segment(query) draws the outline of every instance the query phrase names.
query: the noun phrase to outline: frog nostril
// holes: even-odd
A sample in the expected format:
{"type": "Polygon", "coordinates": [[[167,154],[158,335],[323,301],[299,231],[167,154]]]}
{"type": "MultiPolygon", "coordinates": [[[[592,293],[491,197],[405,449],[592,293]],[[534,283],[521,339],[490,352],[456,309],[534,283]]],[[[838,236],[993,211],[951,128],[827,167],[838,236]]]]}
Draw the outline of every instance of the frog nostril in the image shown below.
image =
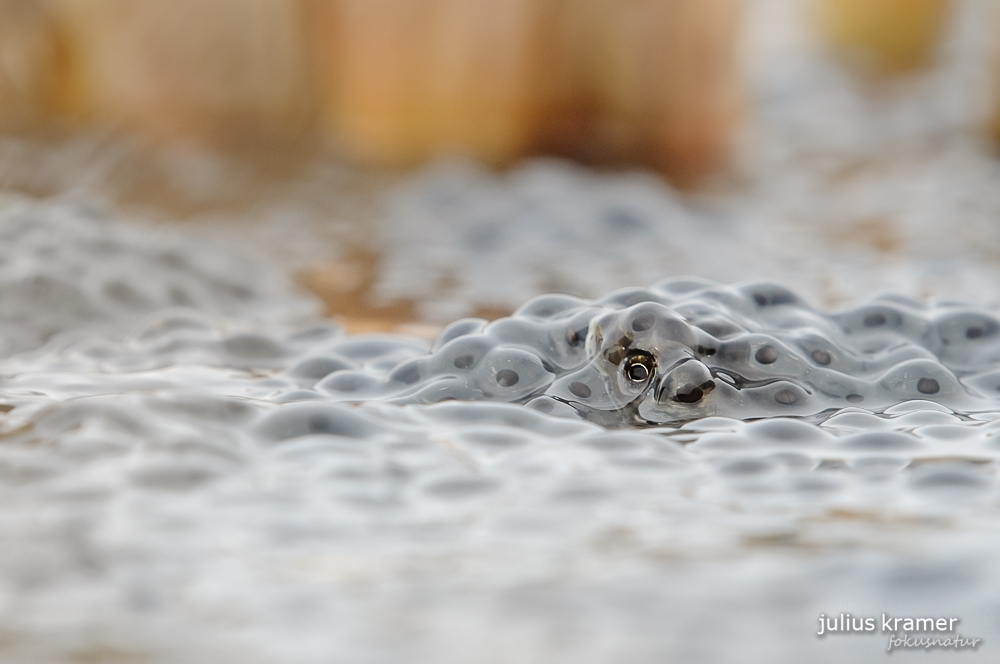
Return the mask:
{"type": "Polygon", "coordinates": [[[686,384],[676,391],[673,400],[683,403],[696,403],[702,399],[716,387],[714,380],[707,380],[700,385],[686,384]]]}
{"type": "Polygon", "coordinates": [[[701,400],[704,397],[705,393],[700,387],[689,384],[686,384],[680,388],[674,396],[674,400],[683,403],[694,403],[701,400]]]}
{"type": "Polygon", "coordinates": [[[664,378],[657,392],[657,400],[661,402],[670,400],[681,403],[693,404],[703,400],[707,394],[715,389],[716,383],[713,379],[707,366],[697,361],[688,361],[677,367],[664,378]]]}

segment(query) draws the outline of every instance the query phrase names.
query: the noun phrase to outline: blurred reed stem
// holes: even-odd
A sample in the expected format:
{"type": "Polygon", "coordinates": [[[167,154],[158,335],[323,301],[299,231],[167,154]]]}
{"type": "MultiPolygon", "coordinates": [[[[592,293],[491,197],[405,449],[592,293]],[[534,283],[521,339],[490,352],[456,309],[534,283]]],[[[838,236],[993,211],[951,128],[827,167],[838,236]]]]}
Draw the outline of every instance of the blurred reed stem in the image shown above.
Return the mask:
{"type": "Polygon", "coordinates": [[[847,62],[864,72],[876,75],[889,75],[923,67],[931,61],[953,8],[953,0],[818,0],[817,4],[820,27],[828,42],[847,62]]]}
{"type": "Polygon", "coordinates": [[[655,166],[681,181],[695,180],[723,163],[742,109],[735,50],[742,0],[172,0],[0,0],[0,125],[10,128],[53,117],[118,128],[165,141],[194,139],[225,147],[271,142],[278,146],[323,135],[346,156],[364,165],[406,167],[442,155],[463,155],[501,166],[529,154],[556,154],[599,164],[655,166]]]}

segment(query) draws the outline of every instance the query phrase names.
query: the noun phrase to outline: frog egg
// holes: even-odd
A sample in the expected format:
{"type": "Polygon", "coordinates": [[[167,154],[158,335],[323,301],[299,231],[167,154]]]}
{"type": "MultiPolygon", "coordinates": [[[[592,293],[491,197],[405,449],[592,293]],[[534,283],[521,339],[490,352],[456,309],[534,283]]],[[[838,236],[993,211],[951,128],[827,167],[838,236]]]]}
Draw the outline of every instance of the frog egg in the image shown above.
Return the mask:
{"type": "Polygon", "coordinates": [[[498,346],[487,353],[482,363],[470,373],[470,377],[485,398],[503,401],[519,401],[541,393],[552,381],[554,376],[536,355],[521,349],[502,346],[498,346]]]}

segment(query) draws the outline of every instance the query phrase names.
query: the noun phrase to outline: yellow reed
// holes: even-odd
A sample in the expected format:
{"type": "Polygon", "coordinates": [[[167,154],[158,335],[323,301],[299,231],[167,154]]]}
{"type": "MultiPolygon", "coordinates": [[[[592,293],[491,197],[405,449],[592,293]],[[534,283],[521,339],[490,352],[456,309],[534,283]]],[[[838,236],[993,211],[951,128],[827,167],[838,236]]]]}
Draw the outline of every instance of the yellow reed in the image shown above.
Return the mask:
{"type": "Polygon", "coordinates": [[[301,20],[296,2],[265,0],[52,0],[48,2],[66,38],[70,69],[65,106],[73,115],[138,131],[159,138],[197,137],[238,143],[268,134],[302,129],[309,107],[309,82],[301,37],[301,20]]]}
{"type": "Polygon", "coordinates": [[[821,28],[830,44],[850,62],[866,71],[877,74],[888,74],[919,68],[929,62],[939,41],[953,4],[952,0],[818,0],[818,14],[821,28]]]}
{"type": "Polygon", "coordinates": [[[42,4],[20,0],[0,0],[0,128],[17,129],[36,126],[54,108],[58,106],[63,87],[66,59],[55,23],[42,4]]]}
{"type": "Polygon", "coordinates": [[[315,0],[306,4],[312,51],[324,104],[323,121],[338,145],[363,163],[383,165],[410,164],[438,154],[466,154],[491,162],[507,161],[525,150],[525,114],[529,103],[527,81],[532,63],[528,58],[536,0],[315,0]]]}

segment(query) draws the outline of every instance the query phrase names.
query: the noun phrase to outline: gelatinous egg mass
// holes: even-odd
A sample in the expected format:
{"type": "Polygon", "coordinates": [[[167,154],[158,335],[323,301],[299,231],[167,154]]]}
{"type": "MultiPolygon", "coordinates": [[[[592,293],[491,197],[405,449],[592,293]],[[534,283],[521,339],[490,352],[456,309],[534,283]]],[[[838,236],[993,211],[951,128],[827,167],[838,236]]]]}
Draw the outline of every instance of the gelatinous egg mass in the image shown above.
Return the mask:
{"type": "Polygon", "coordinates": [[[544,395],[568,406],[580,417],[609,426],[655,426],[718,416],[742,419],[777,416],[811,416],[862,402],[867,408],[882,409],[913,399],[925,399],[968,411],[990,409],[999,395],[986,377],[1000,370],[1000,321],[993,312],[952,304],[931,307],[897,298],[869,301],[830,315],[814,310],[788,289],[769,283],[728,286],[686,279],[618,292],[596,301],[544,295],[529,302],[509,317],[487,324],[459,321],[446,330],[430,353],[387,371],[364,373],[365,389],[345,389],[346,373],[316,385],[325,399],[353,402],[376,399],[398,404],[481,400],[523,403],[544,395]],[[575,342],[578,329],[586,329],[586,344],[575,342]]]}
{"type": "Polygon", "coordinates": [[[1000,443],[1000,320],[996,311],[954,304],[925,305],[896,297],[868,300],[834,313],[816,311],[789,289],[773,284],[722,285],[688,278],[619,291],[596,301],[551,294],[530,300],[505,319],[458,319],[432,342],[398,335],[346,335],[274,270],[225,248],[117,223],[68,204],[15,201],[0,209],[0,576],[0,661],[302,662],[511,661],[577,662],[742,661],[751,649],[767,661],[854,661],[847,657],[810,658],[816,648],[871,647],[870,661],[883,658],[885,643],[869,635],[817,638],[815,619],[824,613],[960,616],[964,634],[996,643],[995,607],[1000,443]],[[704,625],[741,639],[687,639],[704,625]]]}

